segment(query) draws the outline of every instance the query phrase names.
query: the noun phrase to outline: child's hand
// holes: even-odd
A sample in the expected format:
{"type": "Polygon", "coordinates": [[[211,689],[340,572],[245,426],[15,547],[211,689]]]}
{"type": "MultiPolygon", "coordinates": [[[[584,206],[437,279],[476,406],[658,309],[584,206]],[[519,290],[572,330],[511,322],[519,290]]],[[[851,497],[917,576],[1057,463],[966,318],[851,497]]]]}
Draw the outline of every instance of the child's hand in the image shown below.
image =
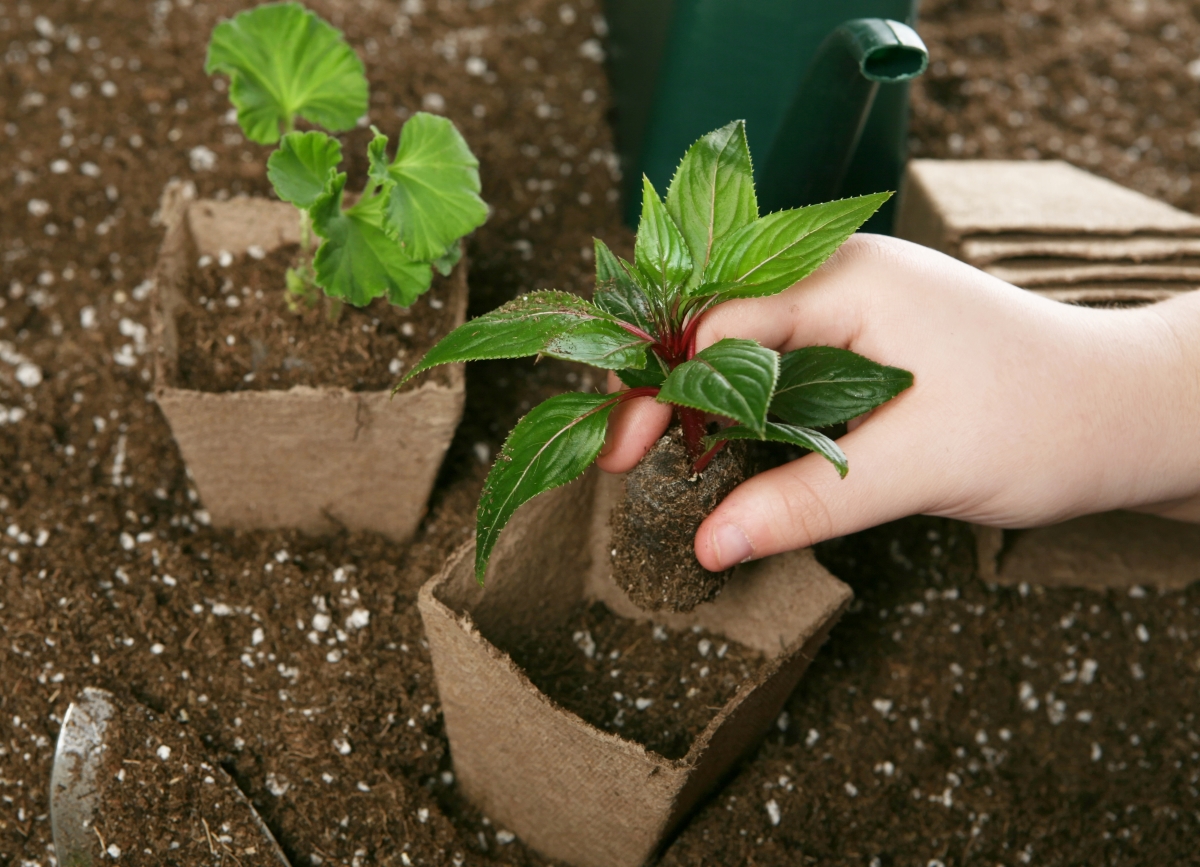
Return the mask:
{"type": "MultiPolygon", "coordinates": [[[[782,352],[809,345],[833,345],[914,373],[914,386],[857,423],[840,441],[852,468],[844,481],[820,456],[810,455],[750,479],[731,493],[697,531],[696,555],[711,570],[850,533],[913,513],[935,514],[1003,527],[1033,526],[1115,508],[1133,508],[1200,522],[1200,292],[1140,310],[1094,310],[1048,301],[929,249],[883,236],[856,235],[814,275],[776,297],[729,302],[713,311],[699,329],[699,349],[725,337],[751,338],[782,352]]],[[[667,428],[672,410],[648,397],[629,402],[614,412],[600,466],[611,472],[629,471],[667,428]]]]}

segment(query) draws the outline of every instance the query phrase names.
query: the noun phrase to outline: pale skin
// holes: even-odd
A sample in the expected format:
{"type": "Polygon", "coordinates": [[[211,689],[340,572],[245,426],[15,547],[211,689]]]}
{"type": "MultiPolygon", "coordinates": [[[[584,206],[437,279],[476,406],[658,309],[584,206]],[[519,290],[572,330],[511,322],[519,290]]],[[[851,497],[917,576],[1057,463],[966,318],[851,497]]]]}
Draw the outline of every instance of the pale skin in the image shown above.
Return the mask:
{"type": "MultiPolygon", "coordinates": [[[[855,235],[815,274],[776,297],[729,302],[711,312],[697,334],[699,350],[725,337],[750,338],[782,352],[810,345],[833,345],[914,373],[914,386],[864,418],[856,419],[839,442],[852,468],[843,481],[823,458],[812,454],[749,479],[729,495],[698,529],[694,550],[703,567],[716,571],[747,560],[804,547],[912,514],[931,514],[1007,528],[1037,526],[1110,509],[1133,509],[1200,524],[1200,291],[1139,309],[1088,309],[1044,299],[927,248],[884,236],[855,235]]],[[[614,410],[599,465],[610,473],[630,470],[666,430],[672,411],[652,398],[637,398],[614,410]]]]}

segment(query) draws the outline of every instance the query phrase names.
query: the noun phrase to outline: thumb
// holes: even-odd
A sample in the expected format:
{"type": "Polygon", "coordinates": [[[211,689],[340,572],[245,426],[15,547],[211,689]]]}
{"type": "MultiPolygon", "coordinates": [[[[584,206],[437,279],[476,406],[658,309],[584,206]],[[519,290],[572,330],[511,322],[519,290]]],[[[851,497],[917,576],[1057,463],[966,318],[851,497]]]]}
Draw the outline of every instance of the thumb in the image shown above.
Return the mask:
{"type": "Polygon", "coordinates": [[[882,418],[874,417],[838,442],[849,458],[851,470],[844,480],[823,457],[813,454],[753,477],[732,491],[696,531],[695,552],[700,564],[710,571],[720,571],[745,561],[803,547],[923,511],[927,497],[921,473],[913,471],[914,454],[904,455],[889,438],[882,418]]]}

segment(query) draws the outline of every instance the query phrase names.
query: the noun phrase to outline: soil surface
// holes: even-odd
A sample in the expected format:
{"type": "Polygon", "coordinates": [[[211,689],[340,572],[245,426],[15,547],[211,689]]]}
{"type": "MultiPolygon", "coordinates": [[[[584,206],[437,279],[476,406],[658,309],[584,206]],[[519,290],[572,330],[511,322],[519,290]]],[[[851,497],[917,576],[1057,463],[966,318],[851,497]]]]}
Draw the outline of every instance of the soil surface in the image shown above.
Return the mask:
{"type": "Polygon", "coordinates": [[[762,661],[760,653],[699,628],[680,632],[649,623],[634,622],[614,615],[602,602],[582,603],[562,626],[529,633],[518,647],[508,648],[513,660],[525,670],[534,684],[557,703],[593,725],[643,745],[669,759],[684,758],[696,738],[762,661]]]}
{"type": "Polygon", "coordinates": [[[694,537],[701,523],[731,491],[752,474],[750,452],[744,441],[731,442],[719,451],[702,473],[694,473],[681,428],[675,426],[653,446],[643,459],[626,477],[624,497],[615,505],[611,514],[613,579],[641,609],[689,612],[697,605],[715,598],[734,571],[710,572],[701,566],[694,553],[694,537]]]}
{"type": "Polygon", "coordinates": [[[322,294],[311,307],[302,300],[289,300],[284,284],[286,270],[294,265],[299,248],[295,244],[267,253],[260,260],[248,255],[224,261],[204,256],[190,274],[183,305],[176,316],[180,349],[178,362],[179,386],[209,392],[252,390],[285,390],[293,386],[340,387],[355,391],[389,390],[428,349],[452,328],[454,313],[450,279],[436,274],[432,288],[408,308],[393,306],[381,297],[362,309],[343,304],[333,320],[330,302],[322,294]]]}
{"type": "MultiPolygon", "coordinates": [[[[414,594],[473,528],[473,507],[490,458],[521,413],[554,392],[593,389],[602,378],[563,363],[491,362],[468,367],[468,406],[421,534],[408,547],[349,533],[319,540],[281,532],[228,533],[206,528],[170,432],[152,400],[147,283],[162,235],[154,211],[170,177],[195,179],[202,195],[268,194],[264,148],[242,141],[221,88],[202,74],[204,46],[213,23],[248,4],[232,0],[0,0],[4,87],[0,87],[0,528],[0,866],[49,867],[53,860],[47,802],[54,742],[69,700],[85,684],[107,688],[194,732],[209,764],[226,768],[263,815],[294,865],[543,865],[548,863],[459,799],[414,594]]],[[[809,670],[767,742],[679,833],[662,858],[666,865],[1153,865],[1194,863],[1200,801],[1200,590],[1130,593],[990,588],[972,575],[970,534],[949,521],[912,518],[821,547],[820,556],[859,596],[809,670]]],[[[491,218],[470,240],[472,315],[538,287],[587,292],[593,234],[629,258],[631,235],[620,225],[603,68],[600,6],[579,0],[319,0],[310,5],[345,29],[372,78],[371,120],[394,137],[404,116],[423,107],[451,116],[478,155],[491,218]]],[[[1189,209],[1200,210],[1200,84],[1189,71],[1200,54],[1200,23],[1191,2],[927,1],[920,30],[932,52],[931,72],[914,89],[913,145],[921,156],[1061,157],[1189,209]]],[[[353,186],[364,181],[366,129],[344,136],[353,186]]]]}
{"type": "Polygon", "coordinates": [[[249,867],[279,867],[278,857],[247,802],[222,768],[209,760],[194,731],[182,723],[161,720],[139,703],[121,708],[108,725],[106,762],[100,778],[101,796],[94,824],[102,847],[110,860],[138,867],[197,867],[201,865],[233,863],[249,867]],[[172,817],[169,822],[159,822],[156,817],[172,817]]]}

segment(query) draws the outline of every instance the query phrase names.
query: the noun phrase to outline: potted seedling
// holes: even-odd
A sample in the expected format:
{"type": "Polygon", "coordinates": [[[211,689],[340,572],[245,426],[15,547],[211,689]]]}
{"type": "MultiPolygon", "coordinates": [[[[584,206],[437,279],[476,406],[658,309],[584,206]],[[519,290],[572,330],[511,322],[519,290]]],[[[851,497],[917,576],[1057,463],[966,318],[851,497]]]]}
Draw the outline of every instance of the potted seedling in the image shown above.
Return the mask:
{"type": "Polygon", "coordinates": [[[759,216],[743,124],[737,121],[702,138],[691,147],[674,175],[664,203],[646,178],[633,264],[617,258],[598,238],[595,243],[597,285],[592,301],[550,290],[527,294],[461,326],[441,341],[406,375],[405,381],[440,364],[541,354],[614,370],[628,388],[617,394],[565,394],[548,399],[523,418],[508,437],[484,486],[477,517],[476,576],[482,581],[492,549],[514,510],[534,496],[573,481],[595,460],[603,444],[608,416],[622,401],[649,395],[673,407],[676,424],[626,479],[626,499],[613,511],[613,577],[641,608],[685,611],[716,596],[730,573],[707,573],[695,558],[691,542],[700,523],[752,471],[745,441],[774,441],[818,452],[844,477],[849,463],[837,443],[820,431],[868,412],[912,385],[912,374],[833,347],[807,347],[782,355],[751,340],[728,338],[697,352],[696,335],[702,319],[722,302],[775,295],[814,271],[890,196],[887,192],[759,216]]]}
{"type": "Polygon", "coordinates": [[[698,352],[695,337],[702,318],[722,302],[779,293],[816,269],[888,197],[883,194],[759,216],[743,125],[738,121],[693,144],[677,170],[664,203],[647,181],[632,264],[596,241],[597,285],[592,302],[560,292],[533,292],[467,323],[441,341],[408,375],[471,359],[549,355],[616,371],[628,388],[616,394],[564,394],[537,406],[517,424],[498,456],[480,500],[476,542],[465,544],[419,595],[458,783],[481,809],[549,857],[580,867],[635,867],[643,862],[775,721],[785,700],[851,597],[850,589],[819,566],[808,550],[740,566],[731,576],[706,573],[695,560],[691,539],[700,520],[753,467],[743,448],[757,439],[818,451],[844,476],[848,460],[825,429],[869,411],[911,385],[912,375],[831,347],[813,347],[782,355],[748,340],[724,340],[698,352]],[[624,480],[588,469],[602,447],[608,415],[621,401],[649,395],[674,407],[676,425],[624,480]],[[625,622],[651,620],[658,628],[600,658],[591,635],[576,625],[579,606],[597,602],[625,622]],[[624,659],[638,644],[696,661],[681,671],[660,673],[637,699],[623,689],[624,659]],[[658,706],[665,726],[687,713],[696,714],[681,749],[665,752],[622,732],[622,715],[650,714],[658,706]],[[734,694],[687,709],[700,693],[687,687],[715,675],[706,661],[720,642],[753,661],[733,682],[734,694]],[[550,676],[535,665],[540,648],[528,655],[529,638],[558,632],[576,642],[577,656],[547,655],[550,676]],[[554,685],[580,662],[583,704],[571,710],[554,685]]]}
{"type": "Polygon", "coordinates": [[[462,368],[391,398],[386,389],[399,371],[466,317],[466,272],[461,239],[486,220],[476,159],[450,119],[417,112],[404,123],[394,155],[389,157],[388,138],[376,129],[367,147],[368,176],[361,194],[348,193],[340,142],[329,134],[356,128],[368,107],[368,87],[362,63],[339,31],[296,2],[259,5],[215,26],[209,46],[206,71],[228,77],[228,90],[241,130],[252,141],[277,146],[268,159],[268,177],[280,202],[262,199],[196,200],[189,185],[172,184],[164,195],[162,216],[168,228],[157,270],[158,398],[212,521],[219,526],[374,529],[402,541],[414,531],[463,408],[462,368]],[[296,130],[300,121],[318,129],[296,130]]]}

